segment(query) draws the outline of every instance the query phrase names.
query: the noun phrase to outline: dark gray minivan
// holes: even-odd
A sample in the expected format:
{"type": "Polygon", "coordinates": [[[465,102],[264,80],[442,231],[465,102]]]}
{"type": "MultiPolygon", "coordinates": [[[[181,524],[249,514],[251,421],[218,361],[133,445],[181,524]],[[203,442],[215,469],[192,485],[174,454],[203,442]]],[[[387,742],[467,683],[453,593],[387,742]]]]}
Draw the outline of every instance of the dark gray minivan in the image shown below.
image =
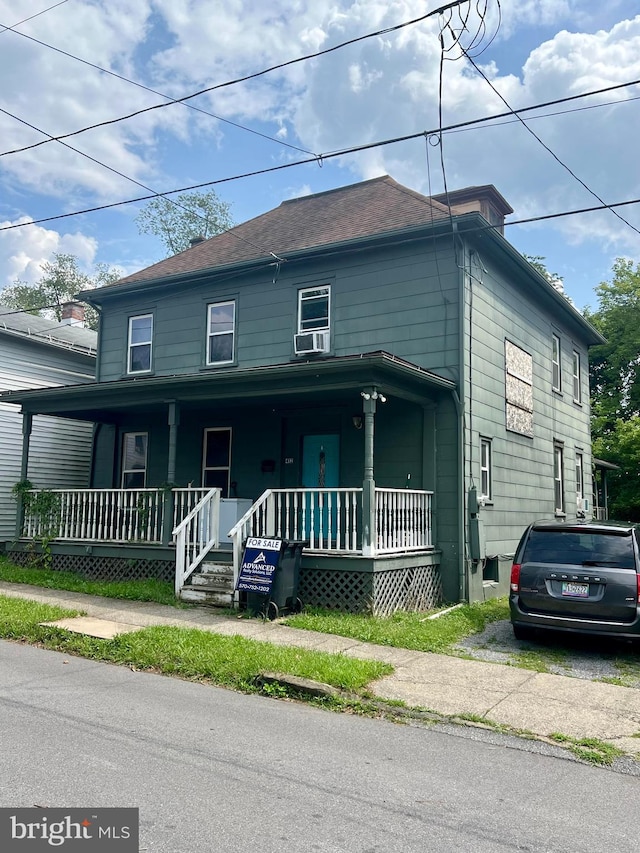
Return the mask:
{"type": "Polygon", "coordinates": [[[623,638],[634,638],[640,636],[640,565],[638,535],[636,526],[602,522],[571,523],[535,522],[523,534],[515,555],[511,573],[510,602],[511,621],[516,639],[526,639],[537,629],[597,634],[623,638]]]}

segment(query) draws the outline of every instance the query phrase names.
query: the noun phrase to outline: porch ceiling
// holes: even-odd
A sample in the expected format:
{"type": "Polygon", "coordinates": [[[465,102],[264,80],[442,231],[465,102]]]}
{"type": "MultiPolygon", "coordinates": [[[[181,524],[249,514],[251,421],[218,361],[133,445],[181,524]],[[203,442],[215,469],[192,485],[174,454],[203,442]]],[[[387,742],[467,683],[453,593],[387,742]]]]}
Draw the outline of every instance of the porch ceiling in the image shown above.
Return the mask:
{"type": "Polygon", "coordinates": [[[99,422],[116,422],[123,412],[143,408],[147,411],[165,409],[169,401],[187,406],[205,401],[237,405],[250,404],[258,400],[278,402],[337,400],[349,397],[366,386],[375,385],[385,394],[422,404],[456,387],[455,383],[384,352],[374,352],[355,356],[337,357],[250,368],[234,368],[223,370],[208,370],[198,374],[123,379],[119,381],[10,392],[0,395],[1,401],[20,404],[24,413],[47,414],[99,422]]]}

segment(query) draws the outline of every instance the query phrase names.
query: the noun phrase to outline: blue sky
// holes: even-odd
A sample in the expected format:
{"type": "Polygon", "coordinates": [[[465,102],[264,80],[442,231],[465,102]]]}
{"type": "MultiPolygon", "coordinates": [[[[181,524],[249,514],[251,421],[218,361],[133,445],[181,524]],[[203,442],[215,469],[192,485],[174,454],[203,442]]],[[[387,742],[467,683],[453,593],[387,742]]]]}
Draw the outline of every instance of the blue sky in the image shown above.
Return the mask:
{"type": "MultiPolygon", "coordinates": [[[[640,80],[640,16],[633,0],[488,0],[472,4],[463,31],[458,17],[438,16],[189,101],[202,112],[175,104],[65,140],[99,164],[55,141],[15,154],[4,153],[46,138],[24,121],[55,137],[164,102],[141,85],[175,98],[425,15],[438,6],[421,0],[270,0],[270,4],[233,0],[66,0],[13,30],[0,31],[0,156],[0,289],[18,279],[34,282],[54,252],[75,253],[88,272],[99,261],[129,273],[163,257],[163,248],[155,238],[139,235],[134,220],[139,204],[15,228],[8,227],[146,194],[134,180],[159,192],[282,165],[315,155],[439,128],[440,27],[444,26],[446,51],[442,75],[442,121],[445,126],[507,111],[496,90],[513,109],[640,80]],[[87,61],[136,82],[139,87],[86,65],[87,61]],[[461,53],[465,46],[491,86],[461,53]]],[[[538,140],[517,120],[478,125],[457,133],[424,138],[217,185],[237,223],[271,209],[287,198],[328,189],[385,174],[425,194],[477,184],[494,184],[515,210],[510,221],[600,205],[593,192],[607,204],[640,198],[637,140],[640,135],[640,84],[525,115],[538,140]]],[[[548,268],[564,278],[565,291],[579,308],[597,303],[593,287],[609,277],[616,256],[640,260],[640,206],[633,204],[617,210],[629,225],[608,210],[507,227],[504,235],[523,253],[545,257],[548,268]]],[[[0,23],[4,28],[53,6],[56,0],[20,0],[0,0],[0,23]]]]}

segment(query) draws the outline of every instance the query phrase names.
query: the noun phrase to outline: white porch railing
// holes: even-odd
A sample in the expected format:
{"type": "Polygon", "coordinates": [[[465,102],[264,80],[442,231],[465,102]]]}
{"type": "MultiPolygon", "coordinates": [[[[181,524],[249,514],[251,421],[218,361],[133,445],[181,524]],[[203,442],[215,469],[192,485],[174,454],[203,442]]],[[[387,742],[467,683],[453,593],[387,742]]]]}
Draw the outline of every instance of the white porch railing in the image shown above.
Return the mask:
{"type": "Polygon", "coordinates": [[[375,488],[376,500],[376,553],[391,553],[410,550],[421,550],[432,547],[432,492],[402,489],[375,488]]]}
{"type": "MultiPolygon", "coordinates": [[[[308,541],[307,550],[325,553],[362,554],[362,489],[301,489],[268,489],[234,527],[229,534],[233,542],[234,582],[237,582],[242,556],[243,544],[248,537],[277,538],[308,541]]],[[[373,554],[387,554],[432,548],[432,528],[431,524],[432,492],[412,490],[376,488],[376,497],[373,554]]]]}
{"type": "Polygon", "coordinates": [[[187,515],[175,528],[173,532],[176,544],[176,561],[175,592],[177,597],[187,579],[198,567],[210,551],[218,545],[219,539],[219,514],[221,489],[209,489],[187,515]]]}
{"type": "Polygon", "coordinates": [[[163,491],[156,489],[102,489],[98,490],[82,489],[62,490],[45,490],[52,495],[47,501],[47,510],[42,512],[37,512],[37,497],[41,490],[33,490],[32,512],[27,503],[21,535],[30,538],[41,538],[61,540],[123,542],[142,542],[150,544],[162,544],[164,508],[163,491]]]}
{"type": "Polygon", "coordinates": [[[174,503],[173,510],[173,523],[172,527],[175,528],[193,509],[196,505],[207,493],[209,489],[205,487],[193,487],[178,488],[172,489],[174,503]]]}

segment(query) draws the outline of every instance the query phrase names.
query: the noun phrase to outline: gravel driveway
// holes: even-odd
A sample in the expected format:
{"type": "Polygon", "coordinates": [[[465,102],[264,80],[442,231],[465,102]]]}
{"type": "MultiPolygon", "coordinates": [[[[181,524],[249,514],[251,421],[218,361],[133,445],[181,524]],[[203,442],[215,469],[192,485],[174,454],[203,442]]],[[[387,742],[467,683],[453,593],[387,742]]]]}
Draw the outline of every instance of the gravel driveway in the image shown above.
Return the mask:
{"type": "Polygon", "coordinates": [[[491,623],[483,632],[466,638],[454,647],[458,654],[480,660],[489,661],[595,681],[607,681],[640,690],[640,646],[620,641],[558,634],[539,635],[533,640],[524,642],[515,639],[510,621],[504,620],[491,623]]]}

